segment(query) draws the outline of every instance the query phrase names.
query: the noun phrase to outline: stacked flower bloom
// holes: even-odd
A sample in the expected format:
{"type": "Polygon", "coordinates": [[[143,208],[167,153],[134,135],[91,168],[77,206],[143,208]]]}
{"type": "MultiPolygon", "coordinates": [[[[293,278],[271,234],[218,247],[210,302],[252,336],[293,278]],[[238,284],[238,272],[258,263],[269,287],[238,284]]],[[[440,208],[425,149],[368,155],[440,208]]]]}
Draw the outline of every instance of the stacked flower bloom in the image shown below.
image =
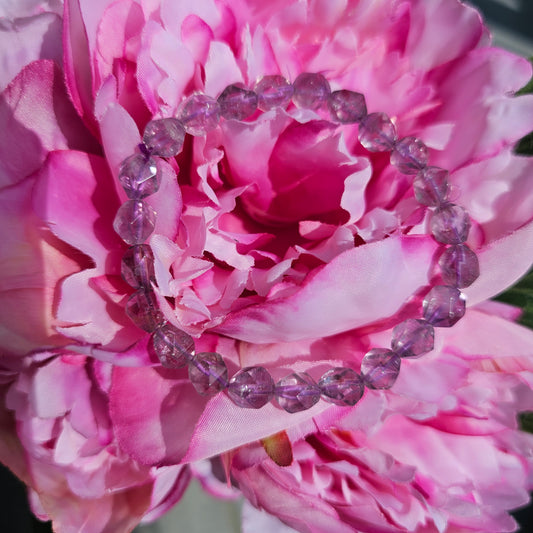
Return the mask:
{"type": "MultiPolygon", "coordinates": [[[[533,98],[513,95],[532,75],[527,61],[490,46],[489,36],[477,13],[457,0],[293,1],[67,0],[3,7],[1,123],[6,134],[0,145],[0,216],[2,220],[0,307],[2,399],[0,459],[28,484],[35,514],[52,520],[57,532],[122,532],[158,516],[179,500],[192,474],[199,476],[208,489],[222,495],[219,464],[251,505],[244,508],[244,531],[281,530],[278,520],[299,531],[414,531],[419,532],[512,531],[515,526],[507,511],[527,502],[532,483],[531,437],[517,429],[516,413],[533,408],[533,333],[515,324],[516,310],[486,301],[525,274],[533,259],[533,192],[528,185],[533,163],[512,153],[515,142],[533,128],[533,98]],[[118,178],[122,163],[135,152],[150,119],[177,116],[186,97],[197,92],[216,98],[232,83],[252,88],[263,75],[280,75],[291,82],[302,72],[323,73],[333,90],[346,89],[364,94],[369,112],[384,112],[393,119],[401,138],[413,136],[426,143],[431,164],[450,170],[451,194],[472,219],[467,244],[478,256],[482,275],[465,291],[469,310],[454,327],[437,329],[434,350],[418,360],[402,359],[402,371],[391,390],[367,392],[353,408],[321,401],[308,410],[289,414],[272,402],[254,411],[236,406],[224,392],[209,398],[197,395],[184,369],[165,369],[149,347],[149,334],[133,325],[124,309],[133,289],[121,278],[121,259],[127,248],[112,225],[126,196],[118,178]]],[[[358,124],[334,125],[322,111],[288,106],[260,112],[244,120],[224,120],[204,136],[186,137],[183,152],[160,161],[161,185],[146,201],[158,215],[148,243],[154,256],[154,278],[159,309],[169,323],[195,338],[196,352],[219,352],[233,375],[241,367],[262,365],[277,379],[291,371],[307,371],[315,380],[332,366],[359,367],[367,350],[390,346],[393,327],[406,318],[419,318],[420,291],[438,279],[429,211],[416,200],[411,177],[399,172],[384,154],[367,152],[358,142],[358,124]]]]}

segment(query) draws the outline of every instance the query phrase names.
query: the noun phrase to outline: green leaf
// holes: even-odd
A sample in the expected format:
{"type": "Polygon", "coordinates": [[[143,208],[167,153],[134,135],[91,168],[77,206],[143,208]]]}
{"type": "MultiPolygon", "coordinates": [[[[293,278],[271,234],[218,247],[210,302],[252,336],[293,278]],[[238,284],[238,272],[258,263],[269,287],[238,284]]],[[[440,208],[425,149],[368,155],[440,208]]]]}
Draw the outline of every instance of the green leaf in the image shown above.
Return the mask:
{"type": "Polygon", "coordinates": [[[533,433],[533,412],[522,412],[524,413],[520,413],[518,417],[520,429],[521,429],[526,432],[533,433]]]}
{"type": "Polygon", "coordinates": [[[523,313],[518,322],[532,329],[533,329],[533,268],[516,284],[505,292],[495,298],[496,300],[513,305],[522,309],[523,313]]]}
{"type": "MultiPolygon", "coordinates": [[[[533,131],[520,140],[515,147],[515,153],[522,155],[529,156],[533,155],[533,131]]],[[[516,96],[533,93],[533,77],[523,88],[516,92],[516,96]]],[[[533,57],[529,59],[533,65],[533,57]]]]}

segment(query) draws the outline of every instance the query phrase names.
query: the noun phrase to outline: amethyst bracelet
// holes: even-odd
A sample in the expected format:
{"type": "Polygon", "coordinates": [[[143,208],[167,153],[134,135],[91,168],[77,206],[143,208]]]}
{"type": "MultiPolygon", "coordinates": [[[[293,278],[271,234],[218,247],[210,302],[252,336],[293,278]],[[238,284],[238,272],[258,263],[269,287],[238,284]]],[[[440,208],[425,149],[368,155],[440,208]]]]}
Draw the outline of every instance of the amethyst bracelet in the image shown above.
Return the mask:
{"type": "Polygon", "coordinates": [[[151,346],[164,368],[188,367],[189,379],[199,395],[211,395],[226,390],[228,396],[237,406],[257,409],[274,399],[285,411],[292,413],[311,408],[321,398],[336,405],[353,406],[361,399],[365,388],[388,390],[398,378],[402,358],[418,357],[432,350],[434,345],[434,327],[451,327],[465,314],[465,298],[460,289],[470,286],[480,274],[477,255],[465,244],[470,227],[470,219],[465,210],[448,199],[448,171],[428,165],[428,150],[422,141],[414,137],[398,138],[394,124],[385,113],[367,113],[364,95],[348,90],[332,91],[325,77],[316,73],[303,73],[291,84],[280,75],[262,77],[252,90],[231,84],[215,99],[200,93],[190,96],[181,104],[176,118],[154,119],[147,124],[139,151],[125,159],[120,166],[119,180],[129,199],[119,208],[113,225],[116,232],[130,247],[123,256],[121,270],[123,279],[135,290],[126,303],[126,312],[135,325],[151,334],[151,346]],[[156,213],[143,199],[158,190],[161,178],[158,159],[174,157],[181,152],[186,134],[200,137],[219,126],[220,120],[244,120],[260,110],[265,111],[278,107],[286,108],[291,102],[300,108],[316,110],[327,108],[332,121],[339,124],[358,124],[360,144],[370,152],[391,151],[390,161],[402,174],[414,176],[413,187],[416,200],[431,210],[429,224],[432,236],[444,248],[438,263],[443,284],[432,287],[423,300],[422,319],[405,319],[393,328],[391,349],[373,348],[362,359],[360,373],[349,367],[338,367],[327,370],[316,383],[306,372],[292,373],[275,383],[268,370],[260,366],[245,367],[229,379],[226,365],[220,353],[195,353],[194,340],[190,335],[167,322],[158,306],[155,291],[154,257],[150,246],[144,243],[155,229],[156,213]]]}

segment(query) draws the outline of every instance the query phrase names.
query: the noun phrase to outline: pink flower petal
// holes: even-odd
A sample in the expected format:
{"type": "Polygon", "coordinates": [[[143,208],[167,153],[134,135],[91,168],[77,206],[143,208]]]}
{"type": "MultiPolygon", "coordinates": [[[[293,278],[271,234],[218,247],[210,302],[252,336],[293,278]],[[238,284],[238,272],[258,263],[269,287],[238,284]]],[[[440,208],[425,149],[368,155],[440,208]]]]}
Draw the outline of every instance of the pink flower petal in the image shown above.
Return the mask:
{"type": "Polygon", "coordinates": [[[533,255],[533,222],[530,223],[510,234],[492,243],[485,248],[477,252],[480,264],[481,275],[472,286],[464,290],[468,300],[468,305],[472,306],[496,295],[520,279],[530,268],[533,255]],[[502,257],[507,259],[502,263],[502,257]],[[509,262],[507,258],[514,258],[509,262]]]}
{"type": "MultiPolygon", "coordinates": [[[[124,245],[112,229],[113,220],[119,204],[113,185],[113,181],[105,162],[102,158],[79,152],[53,152],[40,170],[34,192],[34,209],[38,216],[50,227],[51,231],[61,239],[89,256],[103,268],[106,262],[111,263],[108,255],[110,251],[120,252],[124,245]],[[91,198],[93,202],[88,202],[86,198],[91,198]]],[[[118,269],[118,261],[115,268],[118,269]]]]}
{"type": "Polygon", "coordinates": [[[71,148],[92,152],[97,149],[81,123],[68,99],[59,69],[54,65],[53,61],[41,60],[30,64],[14,79],[0,97],[0,128],[4,131],[9,131],[14,142],[0,144],[0,187],[16,183],[37,170],[43,163],[49,151],[56,150],[65,150],[71,148]]]}
{"type": "Polygon", "coordinates": [[[115,434],[122,449],[141,464],[160,465],[178,464],[185,455],[196,423],[204,408],[205,400],[196,393],[186,376],[186,371],[167,371],[159,369],[114,367],[110,399],[110,412],[115,434]]]}
{"type": "Polygon", "coordinates": [[[249,307],[228,316],[225,322],[216,328],[217,332],[239,339],[257,343],[290,341],[326,336],[356,328],[394,314],[416,290],[427,283],[428,266],[436,245],[430,238],[392,238],[344,252],[318,271],[292,296],[249,307]],[[390,280],[389,290],[383,292],[382,285],[384,279],[390,280]]]}

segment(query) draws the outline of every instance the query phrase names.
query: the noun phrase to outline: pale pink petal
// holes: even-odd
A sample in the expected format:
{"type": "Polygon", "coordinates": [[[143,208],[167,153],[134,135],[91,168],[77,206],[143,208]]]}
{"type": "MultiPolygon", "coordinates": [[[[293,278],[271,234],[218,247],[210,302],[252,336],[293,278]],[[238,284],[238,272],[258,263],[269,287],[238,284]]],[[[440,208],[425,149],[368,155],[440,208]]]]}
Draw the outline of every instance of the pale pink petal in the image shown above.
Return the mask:
{"type": "Polygon", "coordinates": [[[470,306],[474,305],[498,294],[517,281],[527,272],[531,265],[533,256],[533,223],[530,223],[510,234],[494,242],[489,246],[477,252],[479,258],[481,275],[472,286],[464,290],[470,306]],[[502,258],[512,258],[512,261],[506,261],[502,264],[502,258]]]}
{"type": "Polygon", "coordinates": [[[463,55],[477,46],[484,35],[484,29],[480,15],[475,9],[464,6],[457,2],[443,2],[439,0],[425,0],[414,2],[410,10],[410,17],[411,23],[405,52],[415,68],[429,70],[463,55]]]}
{"type": "Polygon", "coordinates": [[[293,296],[267,302],[261,305],[248,307],[227,317],[226,321],[216,329],[221,333],[240,339],[258,343],[287,341],[331,335],[368,324],[375,320],[389,316],[396,312],[417,289],[427,283],[427,268],[436,245],[430,239],[404,238],[392,238],[350,250],[340,255],[317,272],[293,296]],[[381,289],[384,278],[391,281],[385,295],[381,289]]]}
{"type": "Polygon", "coordinates": [[[61,38],[61,20],[59,16],[53,13],[41,13],[30,17],[12,19],[2,18],[2,30],[0,34],[0,53],[2,60],[2,72],[0,76],[0,90],[4,90],[12,79],[27,65],[37,59],[50,59],[60,64],[62,59],[61,38]]]}

